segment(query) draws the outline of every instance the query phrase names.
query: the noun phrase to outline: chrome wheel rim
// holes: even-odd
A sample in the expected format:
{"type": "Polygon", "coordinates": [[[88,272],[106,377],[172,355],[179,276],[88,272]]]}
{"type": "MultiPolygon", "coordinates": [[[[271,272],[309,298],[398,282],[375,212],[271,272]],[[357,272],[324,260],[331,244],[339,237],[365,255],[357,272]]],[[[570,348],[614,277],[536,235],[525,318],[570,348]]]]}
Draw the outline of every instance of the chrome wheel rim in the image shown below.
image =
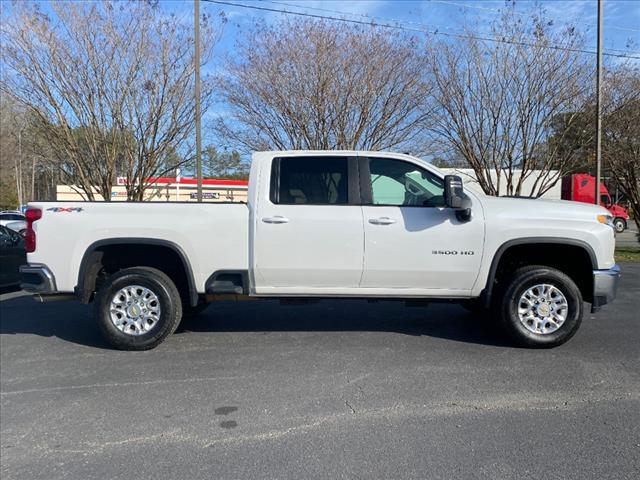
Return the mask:
{"type": "Polygon", "coordinates": [[[160,318],[161,312],[160,302],[157,295],[151,290],[146,287],[138,285],[130,285],[121,289],[113,295],[110,304],[110,318],[114,326],[127,335],[138,336],[149,332],[156,326],[160,318]]]}
{"type": "Polygon", "coordinates": [[[558,330],[564,323],[567,317],[569,310],[567,299],[561,291],[556,286],[549,284],[538,284],[529,288],[522,294],[518,303],[518,313],[519,319],[523,326],[529,331],[535,334],[544,335],[550,334],[558,330]]]}

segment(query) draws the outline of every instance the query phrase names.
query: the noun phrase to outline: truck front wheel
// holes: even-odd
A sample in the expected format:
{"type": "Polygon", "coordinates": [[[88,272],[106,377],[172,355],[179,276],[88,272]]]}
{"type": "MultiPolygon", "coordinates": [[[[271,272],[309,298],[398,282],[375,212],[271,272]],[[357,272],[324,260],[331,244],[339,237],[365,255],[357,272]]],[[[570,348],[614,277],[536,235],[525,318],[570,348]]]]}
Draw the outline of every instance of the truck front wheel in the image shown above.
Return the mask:
{"type": "Polygon", "coordinates": [[[159,270],[147,267],[135,267],[121,270],[108,278],[98,292],[94,303],[95,315],[100,330],[105,339],[116,348],[124,350],[146,350],[156,347],[169,335],[175,331],[182,317],[182,308],[179,291],[169,277],[159,270]]]}
{"type": "Polygon", "coordinates": [[[617,217],[616,219],[615,217],[613,224],[616,232],[619,233],[623,233],[626,228],[626,223],[624,219],[622,218],[617,217]]]}
{"type": "Polygon", "coordinates": [[[516,270],[502,297],[500,304],[500,318],[506,331],[518,345],[533,348],[549,348],[565,343],[575,334],[581,324],[583,313],[583,299],[579,289],[571,278],[557,269],[544,266],[528,266],[516,270]]]}

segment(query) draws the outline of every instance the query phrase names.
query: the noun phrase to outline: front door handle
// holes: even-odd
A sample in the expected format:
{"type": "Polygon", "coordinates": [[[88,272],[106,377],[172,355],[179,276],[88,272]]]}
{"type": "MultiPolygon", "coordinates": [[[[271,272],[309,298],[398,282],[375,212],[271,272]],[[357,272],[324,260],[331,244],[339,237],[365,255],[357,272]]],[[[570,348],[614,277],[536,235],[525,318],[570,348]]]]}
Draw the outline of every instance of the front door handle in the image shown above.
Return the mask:
{"type": "Polygon", "coordinates": [[[388,217],[381,217],[377,218],[371,218],[369,219],[369,223],[376,225],[390,225],[396,223],[396,220],[392,219],[388,217]]]}
{"type": "Polygon", "coordinates": [[[289,219],[285,217],[277,215],[276,216],[270,217],[263,217],[262,220],[264,223],[275,224],[281,224],[288,223],[289,219]]]}

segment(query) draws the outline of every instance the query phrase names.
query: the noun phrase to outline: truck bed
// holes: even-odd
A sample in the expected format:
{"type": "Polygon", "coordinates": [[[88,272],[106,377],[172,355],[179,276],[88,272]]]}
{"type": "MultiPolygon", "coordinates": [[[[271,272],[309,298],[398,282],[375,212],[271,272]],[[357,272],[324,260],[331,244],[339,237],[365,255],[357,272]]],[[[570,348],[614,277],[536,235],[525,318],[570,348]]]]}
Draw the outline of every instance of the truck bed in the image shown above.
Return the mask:
{"type": "Polygon", "coordinates": [[[54,271],[58,290],[72,292],[78,281],[77,274],[84,252],[95,242],[122,239],[152,238],[171,243],[182,250],[191,263],[197,290],[202,293],[207,279],[215,270],[248,270],[248,237],[249,213],[247,204],[233,203],[191,203],[147,202],[138,203],[112,202],[32,202],[30,206],[42,209],[42,218],[34,224],[37,241],[36,252],[28,254],[28,263],[46,263],[54,271]]]}

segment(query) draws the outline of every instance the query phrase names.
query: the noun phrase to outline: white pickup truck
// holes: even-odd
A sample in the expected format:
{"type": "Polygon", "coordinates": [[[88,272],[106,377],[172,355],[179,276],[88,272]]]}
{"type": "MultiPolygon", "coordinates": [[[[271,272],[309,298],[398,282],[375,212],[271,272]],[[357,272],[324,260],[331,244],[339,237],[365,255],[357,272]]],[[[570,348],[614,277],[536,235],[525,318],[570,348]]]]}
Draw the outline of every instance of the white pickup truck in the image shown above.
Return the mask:
{"type": "Polygon", "coordinates": [[[459,302],[471,309],[492,311],[491,317],[500,321],[517,344],[532,347],[552,347],[569,340],[580,326],[586,301],[594,311],[614,299],[620,271],[614,261],[614,230],[609,212],[601,207],[576,202],[487,197],[464,190],[460,177],[445,175],[429,163],[407,155],[393,153],[342,151],[255,152],[252,163],[247,204],[177,203],[32,202],[28,207],[26,241],[29,263],[21,268],[23,288],[43,300],[73,296],[85,303],[94,302],[97,322],[106,339],[117,348],[139,350],[154,348],[176,329],[182,317],[198,313],[209,301],[252,297],[306,300],[322,298],[372,298],[459,302]]]}

